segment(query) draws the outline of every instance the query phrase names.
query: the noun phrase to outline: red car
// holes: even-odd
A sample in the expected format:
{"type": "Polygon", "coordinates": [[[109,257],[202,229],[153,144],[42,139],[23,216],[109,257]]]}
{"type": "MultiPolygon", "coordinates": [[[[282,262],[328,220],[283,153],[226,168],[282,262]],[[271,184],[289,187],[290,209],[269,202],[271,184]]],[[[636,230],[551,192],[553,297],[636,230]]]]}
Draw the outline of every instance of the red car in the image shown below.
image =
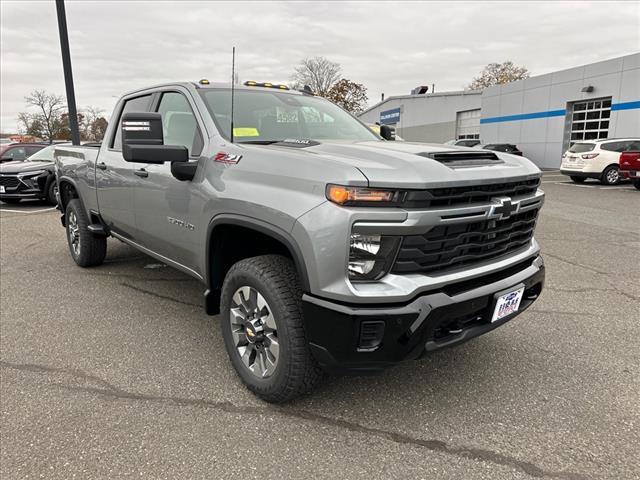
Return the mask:
{"type": "Polygon", "coordinates": [[[621,152],[619,162],[621,175],[630,180],[636,189],[640,190],[640,151],[621,152]]]}
{"type": "Polygon", "coordinates": [[[0,146],[0,163],[11,161],[21,161],[32,155],[47,146],[49,144],[43,143],[14,143],[0,146]]]}

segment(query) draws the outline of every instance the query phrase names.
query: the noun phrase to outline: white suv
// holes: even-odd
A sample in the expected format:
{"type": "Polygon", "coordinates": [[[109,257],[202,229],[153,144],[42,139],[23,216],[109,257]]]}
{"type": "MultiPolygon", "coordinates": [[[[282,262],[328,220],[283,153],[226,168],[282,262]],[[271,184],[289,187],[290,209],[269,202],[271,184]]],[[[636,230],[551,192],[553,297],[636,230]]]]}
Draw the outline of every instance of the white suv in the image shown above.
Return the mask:
{"type": "Polygon", "coordinates": [[[624,139],[614,139],[583,141],[575,143],[562,155],[561,173],[567,175],[576,183],[582,183],[588,178],[599,179],[601,183],[608,185],[617,184],[621,179],[619,168],[619,160],[621,152],[630,151],[640,151],[640,138],[626,138],[624,139]]]}

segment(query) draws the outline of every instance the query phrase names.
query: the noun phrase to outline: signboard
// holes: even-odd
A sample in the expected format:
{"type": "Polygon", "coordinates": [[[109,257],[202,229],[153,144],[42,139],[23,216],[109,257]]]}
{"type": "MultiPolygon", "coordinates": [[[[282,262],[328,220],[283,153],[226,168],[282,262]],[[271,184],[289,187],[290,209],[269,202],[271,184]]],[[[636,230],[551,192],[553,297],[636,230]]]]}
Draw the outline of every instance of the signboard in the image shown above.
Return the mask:
{"type": "Polygon", "coordinates": [[[397,124],[400,120],[401,108],[397,108],[380,112],[380,119],[379,123],[382,125],[397,124]]]}

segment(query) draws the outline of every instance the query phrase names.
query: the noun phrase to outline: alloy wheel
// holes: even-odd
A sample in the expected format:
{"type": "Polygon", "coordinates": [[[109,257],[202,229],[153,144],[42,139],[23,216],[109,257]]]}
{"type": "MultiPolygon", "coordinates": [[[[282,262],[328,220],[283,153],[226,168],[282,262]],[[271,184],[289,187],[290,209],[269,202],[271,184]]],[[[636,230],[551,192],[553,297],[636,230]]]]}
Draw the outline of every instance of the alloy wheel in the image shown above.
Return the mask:
{"type": "Polygon", "coordinates": [[[619,180],[619,170],[616,168],[612,168],[607,172],[606,177],[608,183],[610,184],[614,184],[618,182],[619,180]]]}
{"type": "Polygon", "coordinates": [[[246,368],[255,376],[259,378],[267,378],[274,374],[279,360],[279,347],[276,322],[270,307],[262,295],[254,287],[244,286],[236,290],[232,298],[230,313],[231,333],[236,350],[246,368]]]}
{"type": "Polygon", "coordinates": [[[80,255],[80,233],[76,214],[74,211],[70,211],[67,220],[69,236],[69,242],[73,252],[76,257],[80,255]]]}

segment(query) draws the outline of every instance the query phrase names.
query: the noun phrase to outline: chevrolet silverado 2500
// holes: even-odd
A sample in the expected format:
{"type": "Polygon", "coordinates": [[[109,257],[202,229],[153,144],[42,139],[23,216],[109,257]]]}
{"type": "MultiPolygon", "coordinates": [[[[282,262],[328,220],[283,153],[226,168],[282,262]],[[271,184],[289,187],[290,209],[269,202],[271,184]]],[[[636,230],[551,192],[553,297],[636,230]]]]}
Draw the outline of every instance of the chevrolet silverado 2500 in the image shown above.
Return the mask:
{"type": "Polygon", "coordinates": [[[386,141],[339,107],[307,92],[252,82],[235,89],[233,115],[230,86],[200,83],[165,84],[125,94],[118,102],[101,147],[60,146],[55,153],[60,208],[72,259],[81,267],[99,266],[105,258],[107,237],[113,237],[204,282],[205,311],[219,317],[222,334],[231,363],[248,388],[266,401],[283,402],[311,390],[324,371],[362,373],[379,371],[402,360],[415,359],[441,348],[454,346],[503,325],[532,304],[542,292],[545,266],[533,233],[543,201],[539,169],[524,157],[452,146],[386,141]]]}

